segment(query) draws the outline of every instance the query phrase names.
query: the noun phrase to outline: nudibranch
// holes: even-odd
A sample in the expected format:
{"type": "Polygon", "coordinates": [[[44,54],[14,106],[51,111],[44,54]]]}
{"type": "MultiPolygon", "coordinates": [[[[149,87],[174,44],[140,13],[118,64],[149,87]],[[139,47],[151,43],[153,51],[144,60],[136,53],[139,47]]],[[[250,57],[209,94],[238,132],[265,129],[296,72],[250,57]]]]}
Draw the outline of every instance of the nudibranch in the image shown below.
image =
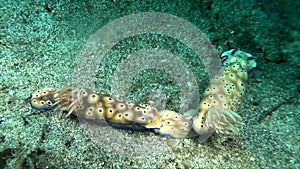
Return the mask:
{"type": "Polygon", "coordinates": [[[237,110],[241,102],[242,97],[245,91],[246,81],[250,72],[258,66],[254,58],[251,54],[235,49],[233,49],[222,53],[221,57],[223,69],[212,79],[207,89],[205,90],[202,101],[200,103],[199,109],[199,113],[193,118],[193,122],[192,126],[193,130],[196,134],[200,136],[200,140],[205,141],[213,132],[220,133],[224,133],[237,132],[239,127],[242,123],[242,119],[240,115],[236,113],[237,110]]]}
{"type": "Polygon", "coordinates": [[[160,135],[162,135],[169,136],[175,138],[183,138],[187,136],[190,133],[192,126],[191,122],[192,116],[188,116],[179,114],[173,111],[168,110],[164,110],[159,112],[162,120],[162,124],[159,129],[157,129],[154,131],[160,135]]]}
{"type": "Polygon", "coordinates": [[[39,111],[46,111],[54,109],[55,99],[54,100],[54,95],[55,89],[51,88],[45,88],[36,91],[31,94],[31,99],[30,103],[32,108],[39,111]]]}
{"type": "Polygon", "coordinates": [[[56,90],[52,88],[39,89],[31,94],[31,105],[33,109],[41,111],[51,110],[55,109],[63,112],[67,112],[66,116],[73,115],[85,119],[100,121],[105,120],[111,126],[116,128],[138,130],[148,130],[153,131],[157,134],[176,138],[199,137],[200,141],[204,141],[211,136],[212,132],[221,133],[226,133],[237,132],[239,126],[243,124],[241,116],[236,112],[241,103],[245,91],[246,83],[248,76],[257,65],[256,61],[252,55],[240,50],[232,49],[221,54],[222,68],[216,76],[212,78],[209,85],[203,94],[203,98],[199,106],[198,110],[191,110],[182,115],[173,111],[167,110],[163,110],[159,112],[156,108],[150,105],[132,103],[124,99],[117,98],[106,94],[102,94],[93,90],[84,88],[79,89],[72,87],[66,87],[61,90],[56,90]]]}
{"type": "MultiPolygon", "coordinates": [[[[46,107],[50,110],[57,105],[56,109],[62,111],[68,112],[67,115],[68,116],[72,114],[79,117],[84,119],[95,120],[104,120],[108,122],[111,126],[119,128],[125,128],[134,126],[133,129],[139,127],[147,129],[153,129],[161,127],[161,119],[157,110],[157,109],[148,105],[141,105],[133,103],[107,95],[99,93],[89,89],[76,89],[72,87],[67,87],[57,92],[51,92],[51,98],[52,102],[51,106],[46,107]]],[[[31,102],[47,103],[49,99],[43,95],[36,95],[33,97],[31,102]]],[[[32,107],[37,110],[42,110],[43,106],[42,104],[36,105],[32,105],[32,107]]],[[[47,89],[41,89],[33,93],[42,92],[47,89]]],[[[49,95],[50,92],[46,93],[49,95]]]]}

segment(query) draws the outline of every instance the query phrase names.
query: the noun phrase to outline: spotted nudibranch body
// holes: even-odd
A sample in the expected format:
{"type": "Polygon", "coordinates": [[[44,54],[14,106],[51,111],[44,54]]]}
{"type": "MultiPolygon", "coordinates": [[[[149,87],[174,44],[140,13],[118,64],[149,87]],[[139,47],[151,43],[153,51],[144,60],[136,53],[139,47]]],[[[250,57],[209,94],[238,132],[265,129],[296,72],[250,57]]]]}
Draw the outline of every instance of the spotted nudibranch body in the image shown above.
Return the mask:
{"type": "Polygon", "coordinates": [[[258,66],[254,58],[251,54],[239,50],[233,49],[222,53],[221,57],[223,69],[213,78],[204,93],[203,98],[200,103],[199,109],[199,113],[193,118],[193,129],[196,134],[200,136],[200,139],[204,141],[214,132],[218,133],[222,133],[237,132],[239,127],[242,123],[240,115],[236,113],[237,110],[242,101],[242,97],[245,91],[246,83],[249,73],[258,66]]]}
{"type": "Polygon", "coordinates": [[[133,129],[137,129],[138,126],[142,128],[147,129],[159,128],[161,125],[161,119],[158,112],[155,108],[148,105],[140,105],[128,102],[125,100],[118,99],[108,95],[101,94],[92,90],[88,89],[75,89],[71,87],[67,87],[59,91],[52,89],[47,88],[38,90],[38,91],[33,93],[31,100],[31,105],[33,109],[40,110],[47,110],[56,109],[62,111],[68,112],[67,115],[68,116],[72,114],[79,117],[84,119],[97,120],[103,120],[107,121],[110,125],[123,128],[135,126],[133,129]],[[49,98],[51,98],[51,105],[50,103],[49,98]],[[39,95],[35,93],[43,93],[39,95]]]}
{"type": "Polygon", "coordinates": [[[54,96],[55,89],[51,88],[45,88],[36,91],[32,93],[30,97],[31,97],[31,102],[30,100],[31,107],[35,109],[36,110],[43,111],[52,110],[54,106],[55,101],[54,96]]]}
{"type": "Polygon", "coordinates": [[[187,113],[182,115],[170,110],[163,110],[158,112],[156,108],[149,105],[133,103],[108,95],[99,93],[89,89],[76,89],[72,87],[67,87],[60,90],[56,90],[52,88],[46,88],[38,90],[31,94],[31,105],[33,109],[43,111],[55,109],[60,111],[67,112],[67,116],[74,115],[84,119],[95,120],[105,120],[113,127],[118,128],[136,130],[149,130],[161,135],[177,138],[193,137],[195,136],[199,137],[200,141],[204,141],[211,136],[212,132],[221,133],[238,132],[238,126],[242,124],[241,117],[236,112],[241,102],[245,89],[245,84],[249,74],[257,65],[252,55],[242,51],[233,49],[222,53],[221,57],[223,69],[211,81],[204,93],[202,101],[200,103],[198,113],[187,113]]]}
{"type": "Polygon", "coordinates": [[[162,120],[162,123],[159,129],[155,129],[155,132],[160,135],[171,136],[169,137],[178,138],[183,138],[187,136],[190,132],[192,127],[192,123],[191,122],[192,116],[184,115],[179,114],[173,111],[168,110],[164,110],[159,112],[162,120]]]}

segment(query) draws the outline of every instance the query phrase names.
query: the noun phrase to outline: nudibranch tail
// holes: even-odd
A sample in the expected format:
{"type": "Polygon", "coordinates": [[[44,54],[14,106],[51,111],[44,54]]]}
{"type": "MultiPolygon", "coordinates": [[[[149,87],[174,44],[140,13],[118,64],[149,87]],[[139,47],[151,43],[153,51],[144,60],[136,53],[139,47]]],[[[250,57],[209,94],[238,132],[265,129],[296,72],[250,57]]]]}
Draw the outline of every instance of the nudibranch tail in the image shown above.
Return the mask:
{"type": "Polygon", "coordinates": [[[198,135],[209,136],[214,132],[221,133],[228,133],[232,132],[236,133],[238,131],[238,127],[242,124],[241,117],[235,112],[238,108],[241,103],[242,97],[244,93],[246,85],[246,81],[250,72],[258,66],[254,58],[251,54],[239,50],[233,49],[223,53],[221,56],[223,68],[211,81],[211,82],[207,89],[205,90],[204,95],[199,107],[199,113],[193,119],[193,129],[198,135]]]}
{"type": "Polygon", "coordinates": [[[187,136],[190,132],[192,127],[191,122],[192,116],[187,116],[181,115],[173,111],[168,110],[164,110],[160,112],[160,115],[162,119],[162,124],[160,128],[156,130],[156,134],[157,133],[161,135],[169,136],[175,138],[183,138],[187,136]]]}
{"type": "Polygon", "coordinates": [[[44,89],[40,89],[32,93],[30,97],[30,103],[32,108],[39,111],[46,111],[51,110],[55,108],[55,99],[54,97],[55,89],[51,88],[42,88],[44,89]]]}

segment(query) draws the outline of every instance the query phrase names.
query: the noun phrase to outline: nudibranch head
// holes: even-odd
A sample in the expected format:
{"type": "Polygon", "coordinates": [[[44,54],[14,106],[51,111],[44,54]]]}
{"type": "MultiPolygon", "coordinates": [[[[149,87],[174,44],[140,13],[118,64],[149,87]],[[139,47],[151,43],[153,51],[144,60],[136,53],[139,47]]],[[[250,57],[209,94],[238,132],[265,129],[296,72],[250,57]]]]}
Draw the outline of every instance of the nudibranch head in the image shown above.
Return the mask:
{"type": "Polygon", "coordinates": [[[168,110],[164,110],[160,112],[160,115],[162,120],[162,124],[159,129],[156,130],[156,133],[163,135],[169,136],[175,138],[183,138],[187,136],[191,130],[192,127],[191,122],[192,116],[187,116],[181,115],[173,111],[168,110]]]}
{"type": "Polygon", "coordinates": [[[232,49],[227,51],[226,51],[222,53],[220,57],[222,61],[222,65],[225,66],[233,63],[237,63],[241,65],[240,66],[248,72],[248,74],[252,72],[253,70],[253,69],[257,68],[258,65],[253,56],[249,53],[236,49],[232,49]]]}
{"type": "Polygon", "coordinates": [[[54,95],[55,89],[51,88],[42,88],[44,89],[40,89],[32,93],[30,97],[30,103],[32,108],[39,111],[46,111],[54,109],[55,105],[54,103],[55,103],[54,95]]]}

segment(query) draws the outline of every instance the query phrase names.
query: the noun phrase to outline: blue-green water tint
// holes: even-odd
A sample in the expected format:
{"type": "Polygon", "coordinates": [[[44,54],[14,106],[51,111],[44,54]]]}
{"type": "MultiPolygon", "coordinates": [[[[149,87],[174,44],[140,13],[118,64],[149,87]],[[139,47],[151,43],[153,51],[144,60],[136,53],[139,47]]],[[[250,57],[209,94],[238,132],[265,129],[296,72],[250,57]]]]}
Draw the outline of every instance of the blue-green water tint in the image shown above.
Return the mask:
{"type": "MultiPolygon", "coordinates": [[[[0,74],[0,153],[0,168],[173,168],[299,168],[299,126],[299,87],[300,81],[299,64],[299,1],[197,1],[173,1],[168,3],[154,0],[148,1],[74,1],[70,4],[66,1],[20,1],[6,0],[0,3],[0,74]],[[92,34],[107,23],[120,17],[141,12],[159,12],[171,14],[188,20],[205,33],[219,53],[232,48],[236,48],[251,52],[257,59],[260,65],[257,71],[251,72],[244,100],[239,112],[245,123],[239,135],[229,136],[215,135],[205,143],[200,144],[194,139],[178,140],[172,145],[172,149],[169,153],[143,159],[133,159],[128,156],[121,156],[117,153],[107,153],[107,150],[96,145],[86,136],[85,132],[75,118],[66,118],[58,112],[50,111],[46,113],[35,115],[29,104],[25,100],[32,91],[44,87],[51,87],[60,88],[72,84],[72,79],[71,75],[81,48],[92,34]],[[264,119],[258,122],[262,114],[267,114],[264,119]]],[[[99,68],[100,73],[96,75],[98,90],[107,93],[111,90],[109,84],[113,72],[107,71],[111,65],[115,65],[121,55],[126,55],[132,46],[139,46],[139,38],[144,42],[146,37],[141,36],[124,40],[129,43],[127,47],[119,44],[125,51],[117,49],[111,53],[117,53],[103,63],[106,69],[99,68]]],[[[170,43],[164,42],[165,38],[159,35],[157,39],[163,41],[155,47],[169,48],[185,59],[193,73],[199,77],[205,77],[205,72],[200,71],[197,66],[202,64],[190,57],[188,49],[183,49],[179,43],[179,50],[170,43]]],[[[143,77],[141,81],[132,84],[132,99],[146,100],[145,96],[151,86],[160,86],[160,80],[145,79],[145,82],[156,82],[152,84],[145,84],[146,88],[138,88],[137,83],[143,84],[143,77]],[[134,91],[139,91],[136,97],[134,91]]],[[[176,85],[171,81],[169,85],[163,86],[174,97],[167,102],[168,109],[178,108],[179,99],[176,95],[176,85]]],[[[208,83],[198,78],[199,90],[204,89],[208,83]]],[[[149,138],[148,134],[136,134],[135,137],[149,138]]],[[[127,143],[133,147],[135,143],[127,143]]]]}

